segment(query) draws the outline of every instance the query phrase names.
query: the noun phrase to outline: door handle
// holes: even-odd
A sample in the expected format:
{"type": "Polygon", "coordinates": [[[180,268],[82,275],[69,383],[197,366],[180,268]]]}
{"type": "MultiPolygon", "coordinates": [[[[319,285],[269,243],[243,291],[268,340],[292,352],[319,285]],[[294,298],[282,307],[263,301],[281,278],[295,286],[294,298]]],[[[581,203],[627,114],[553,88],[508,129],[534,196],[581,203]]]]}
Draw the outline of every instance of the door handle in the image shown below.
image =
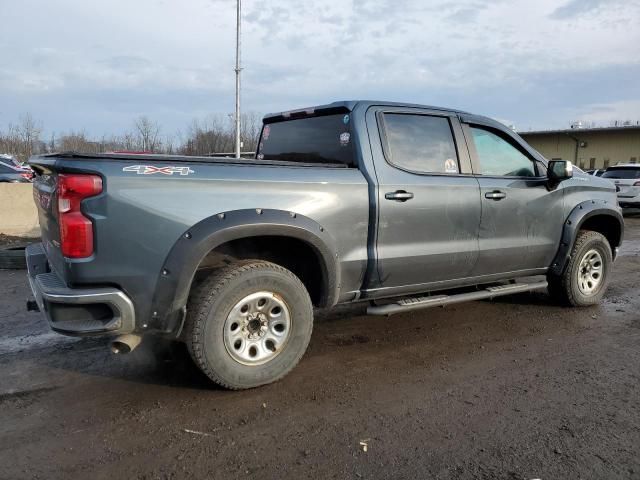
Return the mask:
{"type": "Polygon", "coordinates": [[[392,200],[400,202],[404,202],[414,197],[413,193],[404,191],[405,190],[398,190],[398,191],[386,193],[385,195],[385,199],[390,200],[392,200]]]}
{"type": "Polygon", "coordinates": [[[497,201],[498,201],[507,197],[506,193],[499,191],[491,191],[493,192],[489,192],[485,193],[485,198],[490,199],[497,201]]]}

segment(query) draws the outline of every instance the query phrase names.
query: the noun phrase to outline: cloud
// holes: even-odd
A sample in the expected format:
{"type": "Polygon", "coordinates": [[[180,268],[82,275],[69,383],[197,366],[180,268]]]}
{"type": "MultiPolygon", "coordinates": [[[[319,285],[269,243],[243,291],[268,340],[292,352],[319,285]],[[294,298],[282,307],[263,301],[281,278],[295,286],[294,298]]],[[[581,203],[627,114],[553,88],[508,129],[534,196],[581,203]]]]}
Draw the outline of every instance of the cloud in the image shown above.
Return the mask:
{"type": "Polygon", "coordinates": [[[570,1],[554,10],[550,15],[551,18],[561,20],[578,16],[595,10],[599,8],[604,4],[608,2],[604,0],[570,0],[570,1]]]}
{"type": "MultiPolygon", "coordinates": [[[[640,0],[571,0],[560,3],[556,0],[348,0],[315,1],[253,0],[244,3],[243,30],[243,110],[264,112],[279,111],[347,98],[375,98],[456,107],[514,121],[520,128],[568,125],[580,112],[607,115],[596,106],[633,104],[639,100],[640,45],[640,0]]],[[[163,131],[182,129],[191,117],[234,110],[235,3],[229,0],[186,0],[179,2],[148,0],[111,0],[107,2],[21,0],[17,2],[2,2],[3,34],[0,40],[0,129],[27,111],[43,121],[46,130],[84,129],[95,133],[116,133],[142,113],[163,123],[163,131]],[[29,14],[38,8],[39,16],[29,14]]]]}

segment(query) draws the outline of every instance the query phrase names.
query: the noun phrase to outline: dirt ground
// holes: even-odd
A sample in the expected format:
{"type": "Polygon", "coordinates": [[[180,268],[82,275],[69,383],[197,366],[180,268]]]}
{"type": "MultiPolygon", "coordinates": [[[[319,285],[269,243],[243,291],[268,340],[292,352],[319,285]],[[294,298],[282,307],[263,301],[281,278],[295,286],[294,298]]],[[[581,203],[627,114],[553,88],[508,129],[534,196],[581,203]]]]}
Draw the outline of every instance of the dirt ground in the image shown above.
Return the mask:
{"type": "Polygon", "coordinates": [[[36,238],[30,238],[11,236],[0,233],[0,248],[12,248],[19,247],[23,248],[30,243],[34,243],[40,240],[36,238]]]}
{"type": "Polygon", "coordinates": [[[110,353],[104,341],[66,338],[51,333],[38,313],[24,311],[24,301],[30,296],[24,271],[0,271],[0,478],[106,478],[192,478],[331,479],[361,478],[640,479],[640,218],[627,218],[626,240],[604,304],[586,309],[568,309],[550,305],[546,293],[522,295],[493,302],[479,302],[385,318],[364,316],[358,309],[345,309],[317,321],[310,349],[297,368],[281,382],[251,391],[229,392],[214,388],[181,354],[156,356],[148,344],[121,358],[110,353]]]}

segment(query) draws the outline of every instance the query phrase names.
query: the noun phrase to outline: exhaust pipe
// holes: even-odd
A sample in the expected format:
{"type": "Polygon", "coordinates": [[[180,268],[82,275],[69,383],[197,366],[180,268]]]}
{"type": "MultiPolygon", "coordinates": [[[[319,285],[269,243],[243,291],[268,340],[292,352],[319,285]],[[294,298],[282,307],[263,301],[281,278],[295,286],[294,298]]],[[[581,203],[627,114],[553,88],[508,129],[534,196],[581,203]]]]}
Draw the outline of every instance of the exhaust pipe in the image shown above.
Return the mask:
{"type": "Polygon", "coordinates": [[[140,343],[142,338],[139,335],[129,334],[118,336],[114,341],[112,341],[110,346],[111,350],[114,354],[124,354],[129,353],[135,349],[140,343]]]}

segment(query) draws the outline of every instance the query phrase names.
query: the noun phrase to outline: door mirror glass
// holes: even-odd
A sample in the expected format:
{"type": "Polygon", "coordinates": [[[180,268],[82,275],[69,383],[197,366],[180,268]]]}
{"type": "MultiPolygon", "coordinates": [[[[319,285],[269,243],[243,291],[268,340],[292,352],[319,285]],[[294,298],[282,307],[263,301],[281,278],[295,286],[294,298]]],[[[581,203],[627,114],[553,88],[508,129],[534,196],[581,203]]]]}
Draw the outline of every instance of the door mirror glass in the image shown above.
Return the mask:
{"type": "Polygon", "coordinates": [[[563,160],[553,160],[548,163],[548,177],[550,181],[556,182],[560,182],[568,179],[573,177],[573,166],[572,162],[563,160]]]}

